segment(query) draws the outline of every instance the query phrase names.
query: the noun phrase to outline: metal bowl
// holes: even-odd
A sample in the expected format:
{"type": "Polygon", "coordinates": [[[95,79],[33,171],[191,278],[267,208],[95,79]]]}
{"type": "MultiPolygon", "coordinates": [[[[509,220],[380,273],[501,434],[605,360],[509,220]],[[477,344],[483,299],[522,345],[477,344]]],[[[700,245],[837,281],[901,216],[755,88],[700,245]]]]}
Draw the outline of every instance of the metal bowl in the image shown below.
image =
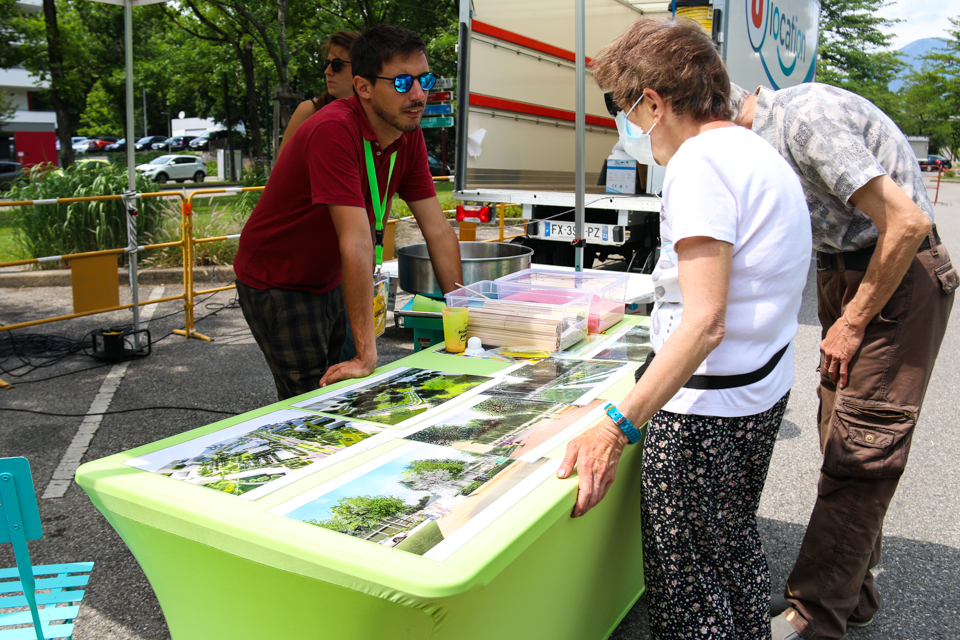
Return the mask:
{"type": "MultiPolygon", "coordinates": [[[[533,249],[517,244],[481,242],[460,242],[460,250],[463,274],[463,284],[468,285],[483,280],[493,280],[529,267],[533,253],[533,249]]],[[[438,297],[442,297],[443,293],[436,279],[426,243],[403,246],[397,250],[400,288],[409,293],[438,297]]]]}

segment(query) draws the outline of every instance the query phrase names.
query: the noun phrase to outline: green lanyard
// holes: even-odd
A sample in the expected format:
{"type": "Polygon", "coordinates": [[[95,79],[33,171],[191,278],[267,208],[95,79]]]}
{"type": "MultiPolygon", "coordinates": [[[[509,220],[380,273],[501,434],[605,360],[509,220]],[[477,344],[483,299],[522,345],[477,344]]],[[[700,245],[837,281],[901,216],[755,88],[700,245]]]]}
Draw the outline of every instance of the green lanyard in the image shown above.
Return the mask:
{"type": "Polygon", "coordinates": [[[382,264],[384,225],[384,218],[390,181],[396,158],[397,152],[395,151],[391,154],[386,193],[380,198],[379,186],[370,143],[366,138],[364,143],[366,166],[370,186],[371,198],[373,202],[375,217],[376,255],[376,263],[378,267],[382,264]]]}

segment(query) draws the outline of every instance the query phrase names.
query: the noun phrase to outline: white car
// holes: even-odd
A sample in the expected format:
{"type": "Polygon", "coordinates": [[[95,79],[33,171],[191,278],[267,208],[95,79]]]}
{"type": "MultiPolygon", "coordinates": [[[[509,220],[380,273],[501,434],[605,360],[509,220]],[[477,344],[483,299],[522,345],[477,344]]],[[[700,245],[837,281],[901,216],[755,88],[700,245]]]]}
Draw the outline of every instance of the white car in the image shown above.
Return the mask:
{"type": "Polygon", "coordinates": [[[202,183],[206,176],[206,165],[199,157],[190,155],[164,155],[156,158],[147,164],[141,164],[136,167],[137,171],[158,183],[165,183],[172,179],[179,183],[189,180],[202,183]]]}
{"type": "Polygon", "coordinates": [[[88,151],[89,145],[90,140],[85,137],[72,137],[72,146],[74,154],[83,154],[88,151]]]}
{"type": "MultiPolygon", "coordinates": [[[[71,139],[71,146],[78,144],[81,141],[86,140],[86,138],[79,136],[73,136],[71,139]]],[[[61,147],[59,137],[58,137],[56,141],[56,149],[59,153],[61,147]]]]}

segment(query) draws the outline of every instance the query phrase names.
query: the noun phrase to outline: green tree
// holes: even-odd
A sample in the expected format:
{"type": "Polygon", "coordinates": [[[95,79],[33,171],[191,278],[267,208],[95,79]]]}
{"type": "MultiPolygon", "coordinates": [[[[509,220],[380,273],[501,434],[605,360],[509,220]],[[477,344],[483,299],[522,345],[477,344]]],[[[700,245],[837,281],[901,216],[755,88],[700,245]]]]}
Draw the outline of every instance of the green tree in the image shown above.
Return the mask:
{"type": "Polygon", "coordinates": [[[952,141],[952,136],[950,116],[956,111],[949,99],[948,79],[939,73],[926,68],[909,76],[899,96],[904,107],[893,118],[902,131],[907,135],[929,136],[931,150],[949,148],[952,154],[956,154],[957,144],[952,141]]]}
{"type": "Polygon", "coordinates": [[[890,29],[899,21],[885,18],[878,13],[881,8],[890,4],[889,0],[823,0],[821,4],[820,33],[818,56],[817,81],[840,87],[858,94],[870,100],[889,114],[898,112],[899,107],[896,95],[889,91],[888,85],[895,77],[904,64],[889,47],[893,37],[890,29]]]}
{"type": "Polygon", "coordinates": [[[446,471],[454,481],[459,478],[467,468],[467,463],[462,460],[458,460],[450,458],[433,458],[426,460],[415,460],[406,466],[403,473],[404,479],[412,479],[419,475],[435,471],[446,471]]]}
{"type": "Polygon", "coordinates": [[[80,126],[77,130],[78,135],[92,137],[110,132],[124,130],[123,111],[117,109],[111,97],[105,90],[101,81],[97,81],[93,86],[87,97],[86,107],[80,117],[80,126]]]}
{"type": "Polygon", "coordinates": [[[960,17],[950,18],[952,28],[947,30],[950,38],[946,40],[944,50],[925,56],[923,70],[910,76],[909,83],[901,92],[909,99],[904,101],[910,108],[905,110],[904,119],[912,119],[915,130],[910,132],[931,136],[931,151],[946,147],[955,159],[960,148],[960,121],[956,120],[960,107],[960,17]]]}
{"type": "Polygon", "coordinates": [[[3,129],[5,125],[11,122],[17,109],[15,104],[4,94],[0,93],[0,129],[3,129]]]}
{"type": "Polygon", "coordinates": [[[311,524],[343,533],[351,533],[369,529],[382,520],[399,515],[403,515],[409,512],[410,506],[400,497],[379,495],[377,496],[358,496],[341,498],[331,510],[331,517],[323,521],[311,520],[306,521],[311,524]]]}

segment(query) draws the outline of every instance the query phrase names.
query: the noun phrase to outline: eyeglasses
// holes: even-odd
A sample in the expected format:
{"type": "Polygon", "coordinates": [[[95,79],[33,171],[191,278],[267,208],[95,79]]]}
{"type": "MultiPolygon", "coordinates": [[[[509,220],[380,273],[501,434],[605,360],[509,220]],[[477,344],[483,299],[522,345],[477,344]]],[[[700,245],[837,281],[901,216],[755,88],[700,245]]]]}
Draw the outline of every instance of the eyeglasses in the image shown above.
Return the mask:
{"type": "Polygon", "coordinates": [[[325,72],[328,67],[332,67],[333,73],[339,73],[342,69],[344,64],[349,66],[350,62],[346,61],[339,58],[335,58],[333,59],[325,59],[322,63],[322,71],[325,72]]]}
{"type": "Polygon", "coordinates": [[[393,81],[396,91],[400,93],[407,93],[412,87],[414,78],[418,80],[422,89],[427,92],[435,86],[437,78],[433,72],[427,72],[414,77],[409,74],[404,74],[393,77],[374,76],[374,78],[380,79],[384,79],[393,81]]]}
{"type": "Polygon", "coordinates": [[[604,93],[604,99],[606,108],[608,113],[615,118],[620,109],[613,97],[613,92],[604,93]]]}

